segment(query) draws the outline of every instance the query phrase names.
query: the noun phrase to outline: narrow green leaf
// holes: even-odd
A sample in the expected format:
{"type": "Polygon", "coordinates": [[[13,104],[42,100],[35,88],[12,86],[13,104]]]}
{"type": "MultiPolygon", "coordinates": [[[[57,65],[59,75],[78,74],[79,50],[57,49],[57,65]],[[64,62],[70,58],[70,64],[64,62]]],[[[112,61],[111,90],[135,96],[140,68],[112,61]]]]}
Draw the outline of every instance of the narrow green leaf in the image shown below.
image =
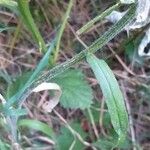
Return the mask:
{"type": "Polygon", "coordinates": [[[119,136],[118,143],[119,144],[123,142],[126,136],[127,131],[128,127],[128,117],[124,101],[122,94],[116,79],[113,73],[109,67],[104,60],[100,60],[93,55],[92,54],[88,56],[87,55],[87,60],[91,67],[101,87],[108,109],[108,111],[110,115],[112,124],[114,128],[114,129],[118,135],[119,136]]]}
{"type": "Polygon", "coordinates": [[[28,115],[27,114],[27,110],[25,109],[21,109],[17,108],[19,109],[11,109],[8,111],[9,110],[5,111],[4,109],[3,113],[7,116],[14,116],[18,118],[20,116],[28,115]]]}
{"type": "Polygon", "coordinates": [[[66,25],[67,23],[67,21],[69,17],[71,10],[71,9],[73,5],[73,0],[70,0],[68,6],[67,10],[65,14],[62,19],[62,22],[60,28],[58,32],[57,39],[56,47],[54,55],[54,63],[55,63],[57,59],[60,46],[61,39],[66,25]]]}
{"type": "Polygon", "coordinates": [[[91,28],[94,24],[104,18],[108,15],[114,10],[118,8],[119,8],[120,4],[121,3],[118,3],[116,4],[111,7],[107,9],[101,14],[97,16],[91,20],[81,28],[77,31],[78,36],[79,35],[85,32],[91,28]]]}
{"type": "Polygon", "coordinates": [[[50,45],[48,50],[39,63],[31,76],[27,83],[29,83],[33,81],[45,68],[47,65],[48,67],[49,59],[50,55],[53,50],[55,46],[56,40],[54,39],[51,43],[51,45],[50,45]]]}
{"type": "Polygon", "coordinates": [[[11,76],[6,72],[2,70],[0,70],[0,78],[3,78],[9,85],[12,81],[11,76]]]}
{"type": "Polygon", "coordinates": [[[49,137],[55,138],[54,137],[54,133],[52,128],[46,124],[42,122],[37,120],[23,119],[19,121],[18,124],[19,127],[26,127],[31,128],[35,130],[39,131],[45,134],[49,137]]]}
{"type": "Polygon", "coordinates": [[[65,107],[66,108],[73,108],[77,109],[78,108],[82,109],[89,108],[91,106],[93,97],[91,88],[90,87],[86,81],[84,76],[81,71],[72,69],[64,73],[52,80],[52,81],[56,83],[61,87],[62,91],[62,95],[60,101],[61,105],[65,107]]]}
{"type": "MultiPolygon", "coordinates": [[[[35,80],[46,67],[48,64],[49,57],[55,45],[56,40],[53,40],[48,50],[41,60],[32,74],[30,73],[32,72],[27,73],[22,75],[22,77],[19,77],[13,84],[9,85],[8,89],[7,90],[7,96],[10,98],[6,104],[7,110],[13,103],[17,103],[19,100],[18,98],[28,87],[33,81],[34,80],[35,80]],[[9,97],[12,96],[11,98],[9,97]]],[[[20,104],[21,102],[21,101],[19,102],[20,104]]]]}
{"type": "Polygon", "coordinates": [[[34,38],[39,46],[39,47],[42,52],[46,52],[47,48],[46,49],[46,45],[36,25],[34,22],[34,20],[30,12],[29,5],[29,1],[27,0],[17,0],[18,6],[21,16],[22,17],[24,22],[27,26],[30,31],[31,31],[34,38]]]}

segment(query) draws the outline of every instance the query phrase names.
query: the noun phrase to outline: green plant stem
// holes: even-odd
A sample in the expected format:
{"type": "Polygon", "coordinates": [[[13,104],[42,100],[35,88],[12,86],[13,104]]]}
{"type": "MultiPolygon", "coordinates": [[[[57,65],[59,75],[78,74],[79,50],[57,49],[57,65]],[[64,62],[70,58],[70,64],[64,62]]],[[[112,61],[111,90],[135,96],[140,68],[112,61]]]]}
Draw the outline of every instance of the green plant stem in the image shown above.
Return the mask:
{"type": "Polygon", "coordinates": [[[39,78],[32,84],[36,86],[41,83],[45,81],[48,81],[53,78],[65,71],[67,70],[75,64],[80,61],[86,57],[87,53],[94,53],[99,50],[104,46],[119,33],[120,33],[127,24],[131,22],[135,15],[136,5],[134,4],[132,4],[129,9],[129,10],[123,18],[114,25],[106,32],[99,38],[94,42],[86,49],[82,51],[78,54],[77,53],[74,57],[67,61],[53,68],[48,72],[39,77],[39,78]]]}
{"type": "Polygon", "coordinates": [[[87,109],[90,119],[94,132],[95,135],[97,139],[99,139],[99,135],[98,131],[96,127],[96,125],[94,121],[94,118],[92,112],[90,108],[87,109]]]}
{"type": "Polygon", "coordinates": [[[14,104],[12,103],[16,103],[18,102],[20,106],[24,101],[31,93],[34,88],[38,85],[43,82],[47,82],[51,80],[53,78],[57,76],[70,68],[75,64],[82,60],[86,57],[87,53],[94,53],[99,50],[104,46],[119,33],[123,30],[126,25],[127,25],[134,19],[135,15],[136,7],[138,5],[134,4],[131,4],[128,11],[125,16],[121,19],[115,24],[106,32],[99,38],[94,42],[86,49],[85,49],[78,54],[77,53],[74,57],[67,61],[56,66],[46,73],[45,73],[40,76],[35,80],[23,91],[21,91],[21,94],[17,97],[15,102],[10,99],[8,101],[6,104],[5,108],[8,109],[10,109],[8,108],[14,104]]]}

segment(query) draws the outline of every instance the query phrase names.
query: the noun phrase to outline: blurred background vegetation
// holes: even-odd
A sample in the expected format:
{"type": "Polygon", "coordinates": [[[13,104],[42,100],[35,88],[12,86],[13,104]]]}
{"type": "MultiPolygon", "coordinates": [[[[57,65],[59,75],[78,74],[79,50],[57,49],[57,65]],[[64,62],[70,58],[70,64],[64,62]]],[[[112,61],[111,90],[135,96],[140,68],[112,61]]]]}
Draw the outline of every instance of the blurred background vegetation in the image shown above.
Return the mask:
{"type": "MultiPolygon", "coordinates": [[[[65,108],[59,104],[51,114],[46,114],[40,107],[43,100],[48,98],[48,91],[42,93],[30,96],[26,102],[22,105],[28,110],[28,115],[22,118],[26,118],[25,122],[21,121],[19,125],[20,138],[22,147],[32,150],[37,149],[59,149],[63,150],[72,149],[74,150],[91,149],[73,136],[69,129],[71,127],[80,134],[82,138],[102,150],[109,149],[112,145],[115,135],[110,122],[110,118],[97,82],[90,70],[89,65],[83,61],[74,67],[75,69],[80,68],[85,75],[86,80],[92,88],[94,97],[90,112],[87,110],[65,108]]],[[[123,32],[105,46],[102,53],[97,52],[97,56],[98,56],[106,60],[116,76],[124,95],[127,106],[128,112],[130,112],[130,123],[132,124],[125,144],[117,149],[137,149],[150,150],[150,57],[139,57],[137,53],[137,47],[146,27],[130,33],[129,38],[125,32],[123,32]],[[133,148],[132,141],[134,140],[136,146],[133,148]]],[[[0,6],[0,93],[5,96],[9,97],[13,95],[14,91],[18,89],[23,85],[28,72],[34,69],[43,55],[39,50],[38,46],[35,42],[30,31],[27,28],[16,10],[9,9],[8,7],[0,6]],[[16,81],[18,82],[12,85],[16,81]]],[[[117,2],[116,1],[106,0],[75,0],[66,26],[61,40],[59,54],[55,65],[65,61],[72,57],[84,48],[79,42],[76,36],[75,32],[94,17],[117,2]]],[[[51,42],[57,33],[59,26],[62,24],[64,16],[68,6],[68,0],[30,0],[30,10],[37,26],[44,40],[47,44],[51,42]]],[[[89,45],[110,27],[111,23],[104,20],[94,25],[91,30],[79,37],[87,44],[85,45],[89,45]]],[[[0,120],[0,149],[10,149],[10,136],[7,131],[8,129],[4,122],[0,120]]],[[[79,71],[79,78],[82,78],[82,76],[79,71]]],[[[125,10],[124,6],[121,10],[125,10]]]]}

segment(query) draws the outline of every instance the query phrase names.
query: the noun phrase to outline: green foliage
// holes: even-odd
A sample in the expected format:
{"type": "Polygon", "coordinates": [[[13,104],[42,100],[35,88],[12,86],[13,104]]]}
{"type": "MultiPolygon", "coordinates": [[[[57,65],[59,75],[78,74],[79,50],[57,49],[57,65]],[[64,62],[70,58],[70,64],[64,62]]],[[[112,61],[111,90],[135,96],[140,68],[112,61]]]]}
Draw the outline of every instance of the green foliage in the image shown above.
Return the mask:
{"type": "Polygon", "coordinates": [[[54,136],[53,129],[45,123],[42,122],[37,120],[24,119],[20,119],[22,120],[19,120],[18,125],[20,127],[26,127],[31,129],[31,128],[35,130],[39,131],[45,134],[49,137],[54,138],[54,136]]]}
{"type": "Polygon", "coordinates": [[[130,38],[129,40],[125,41],[125,42],[123,46],[125,48],[125,52],[127,56],[127,58],[128,58],[130,62],[132,62],[133,65],[137,67],[141,67],[144,63],[144,58],[139,56],[138,53],[137,49],[138,49],[139,44],[141,40],[141,36],[134,38],[130,38]]]}
{"type": "Polygon", "coordinates": [[[0,33],[4,31],[13,30],[15,28],[11,27],[8,27],[2,24],[0,24],[0,33]]]}
{"type": "MultiPolygon", "coordinates": [[[[58,84],[62,89],[63,92],[62,95],[60,103],[66,108],[78,108],[82,109],[89,108],[92,103],[93,96],[92,95],[92,91],[90,87],[87,83],[84,76],[81,71],[72,69],[62,74],[56,78],[51,81],[54,82],[58,84]]],[[[21,90],[28,81],[30,77],[31,79],[33,75],[33,73],[31,72],[26,72],[28,73],[24,73],[21,77],[20,75],[12,85],[11,83],[9,87],[8,85],[7,93],[7,97],[9,98],[15,94],[20,88],[21,90]]]]}
{"type": "Polygon", "coordinates": [[[10,145],[6,143],[1,140],[0,141],[0,149],[3,150],[9,150],[10,149],[10,145]]]}
{"type": "Polygon", "coordinates": [[[105,62],[106,61],[100,60],[93,55],[91,54],[87,56],[87,60],[91,67],[101,87],[103,94],[105,98],[108,109],[108,111],[110,115],[112,124],[115,130],[119,137],[118,142],[121,143],[123,142],[126,136],[127,131],[128,127],[128,116],[126,110],[124,100],[121,91],[113,73],[105,62]]]}
{"type": "Polygon", "coordinates": [[[101,14],[97,16],[91,20],[81,28],[77,31],[78,36],[79,35],[87,31],[91,28],[92,28],[93,25],[97,22],[101,20],[111,13],[114,9],[117,9],[120,5],[120,3],[118,3],[116,4],[105,11],[101,14]]]}
{"type": "Polygon", "coordinates": [[[47,51],[46,45],[36,25],[34,22],[34,20],[30,12],[29,7],[29,2],[26,0],[17,0],[19,10],[20,14],[23,19],[24,23],[26,24],[28,28],[32,33],[33,36],[39,47],[40,51],[45,52],[47,51]]]}
{"type": "MultiPolygon", "coordinates": [[[[26,73],[19,77],[14,83],[9,86],[7,92],[7,96],[9,99],[4,106],[3,115],[6,117],[12,131],[12,136],[15,140],[13,141],[17,142],[17,127],[24,127],[31,128],[35,130],[39,131],[57,141],[55,141],[57,145],[56,149],[66,150],[67,149],[72,149],[74,150],[79,149],[83,149],[90,143],[82,141],[81,145],[81,139],[86,140],[87,135],[83,131],[79,123],[75,123],[71,124],[72,128],[76,130],[82,138],[80,138],[73,133],[71,133],[68,126],[65,128],[61,128],[61,132],[55,139],[53,129],[45,123],[35,120],[24,119],[17,122],[20,115],[24,115],[25,113],[24,109],[21,108],[22,104],[34,88],[41,83],[46,81],[55,82],[61,87],[62,91],[61,101],[60,102],[63,107],[76,109],[79,108],[83,110],[87,108],[91,110],[92,120],[89,116],[87,117],[93,124],[98,122],[99,114],[95,112],[90,108],[91,106],[93,97],[91,88],[86,81],[84,76],[81,71],[73,69],[66,71],[68,69],[73,65],[77,63],[87,56],[87,58],[88,62],[93,70],[98,81],[100,85],[107,104],[108,110],[110,117],[103,122],[108,125],[111,117],[111,120],[114,129],[119,136],[118,145],[124,142],[126,136],[128,125],[128,119],[126,110],[122,95],[117,82],[112,72],[106,63],[102,60],[98,60],[95,56],[92,55],[86,56],[88,52],[93,53],[100,49],[105,45],[113,38],[133,19],[135,15],[136,5],[132,4],[129,8],[129,10],[125,16],[117,23],[113,26],[105,33],[99,38],[95,41],[87,48],[76,55],[71,59],[51,69],[48,73],[42,74],[43,70],[48,66],[48,62],[51,51],[55,50],[55,45],[56,47],[55,59],[56,59],[60,45],[61,38],[69,15],[73,4],[73,0],[70,0],[67,11],[64,17],[62,25],[55,39],[51,43],[49,50],[47,51],[46,45],[40,33],[35,24],[29,9],[29,2],[26,0],[17,0],[18,9],[15,4],[11,9],[15,8],[15,9],[19,10],[20,15],[30,31],[31,31],[34,38],[37,43],[38,43],[39,49],[46,53],[34,71],[26,73]]],[[[76,33],[80,34],[92,27],[93,24],[103,18],[112,11],[121,5],[118,3],[106,11],[95,19],[82,28],[76,33]]],[[[108,149],[116,146],[115,135],[113,139],[100,139],[95,143],[93,145],[99,148],[108,149]]],[[[92,143],[94,141],[91,137],[91,135],[88,136],[92,143]]],[[[9,7],[8,0],[6,6],[9,7]]],[[[3,148],[4,147],[2,142],[0,142],[0,147],[2,143],[3,148]]],[[[105,113],[103,118],[105,119],[105,113]]],[[[3,111],[3,107],[1,106],[1,107],[3,111]]]]}
{"type": "MultiPolygon", "coordinates": [[[[8,73],[3,71],[4,70],[0,70],[0,79],[2,78],[4,80],[9,84],[11,84],[12,80],[11,82],[11,77],[8,73]]],[[[1,81],[2,80],[0,80],[0,81],[1,81]]]]}
{"type": "Polygon", "coordinates": [[[10,84],[9,85],[7,89],[6,97],[9,98],[10,98],[14,95],[21,89],[22,89],[25,84],[29,78],[31,76],[32,72],[25,72],[27,73],[23,73],[20,77],[19,75],[14,82],[10,84]]]}
{"type": "MultiPolygon", "coordinates": [[[[91,105],[91,112],[94,117],[94,121],[95,123],[99,123],[100,114],[101,113],[93,108],[95,107],[96,108],[100,108],[99,104],[95,102],[91,105]]],[[[84,111],[84,115],[85,115],[89,122],[91,122],[91,121],[88,111],[86,111],[88,110],[84,111]]]]}
{"type": "Polygon", "coordinates": [[[38,77],[38,75],[40,75],[42,71],[46,68],[47,65],[48,67],[49,57],[54,48],[56,40],[55,39],[51,42],[51,46],[50,44],[49,48],[39,63],[33,73],[30,77],[28,81],[28,84],[34,80],[34,79],[38,77]]]}
{"type": "Polygon", "coordinates": [[[121,3],[128,4],[135,3],[135,0],[120,0],[121,3]]]}
{"type": "Polygon", "coordinates": [[[64,16],[63,17],[62,22],[60,28],[58,32],[57,39],[56,48],[54,54],[54,63],[55,63],[57,59],[60,46],[61,39],[66,25],[67,24],[67,20],[68,20],[71,10],[71,9],[73,5],[73,0],[69,0],[71,1],[69,2],[67,10],[64,16]]]}
{"type": "MultiPolygon", "coordinates": [[[[33,72],[34,73],[29,72],[31,73],[26,73],[19,77],[18,78],[15,82],[9,85],[7,91],[7,97],[10,98],[7,103],[7,107],[8,107],[14,103],[18,102],[17,101],[16,99],[24,92],[33,81],[34,80],[37,78],[46,67],[47,65],[48,67],[48,62],[49,56],[53,49],[55,44],[55,40],[54,40],[49,47],[48,51],[45,54],[39,63],[36,68],[33,72]]],[[[20,100],[18,99],[18,101],[22,101],[20,100]]]]}
{"type": "MultiPolygon", "coordinates": [[[[77,139],[76,139],[68,129],[64,127],[62,127],[60,132],[61,132],[57,137],[57,148],[55,149],[60,150],[68,150],[71,146],[74,141],[75,143],[72,150],[80,150],[85,148],[85,146],[77,139]]],[[[76,123],[72,123],[71,127],[80,134],[83,138],[84,140],[87,135],[86,134],[81,128],[80,124],[76,123]]]]}
{"type": "Polygon", "coordinates": [[[60,103],[66,108],[78,108],[82,109],[89,108],[92,103],[93,96],[92,95],[92,91],[90,87],[87,83],[84,76],[81,71],[72,69],[64,73],[59,76],[58,76],[53,80],[52,81],[57,83],[62,89],[62,94],[60,103]]]}
{"type": "MultiPolygon", "coordinates": [[[[88,51],[92,53],[96,52],[99,49],[106,44],[115,36],[121,31],[123,27],[133,19],[135,15],[136,5],[131,5],[131,7],[129,7],[129,10],[125,16],[108,31],[104,34],[89,46],[86,51],[88,52],[88,51]]],[[[53,78],[71,67],[74,64],[78,62],[84,58],[85,56],[85,51],[82,51],[71,59],[66,62],[59,65],[53,68],[48,74],[50,73],[50,75],[48,75],[42,76],[42,81],[45,76],[45,80],[47,80],[53,78]]],[[[18,92],[20,93],[16,95],[9,100],[10,101],[6,103],[6,107],[10,107],[16,100],[16,102],[21,101],[22,98],[20,97],[24,97],[24,95],[28,96],[30,92],[27,91],[29,90],[22,89],[22,91],[18,92]]],[[[32,83],[31,83],[30,87],[37,83],[36,82],[36,81],[32,83]]],[[[37,79],[41,80],[40,78],[37,79]]]]}
{"type": "Polygon", "coordinates": [[[113,144],[117,142],[116,141],[114,138],[110,137],[109,137],[106,139],[101,137],[99,140],[92,144],[98,148],[100,148],[102,150],[111,150],[114,146],[115,148],[115,144],[113,144]]]}
{"type": "MultiPolygon", "coordinates": [[[[115,135],[113,135],[105,138],[104,137],[100,137],[100,139],[99,139],[94,143],[93,144],[93,145],[101,150],[109,150],[113,149],[113,147],[117,146],[115,144],[117,141],[117,137],[116,139],[115,135]]],[[[122,150],[126,150],[131,148],[131,145],[128,139],[126,139],[122,145],[118,146],[118,148],[120,148],[122,150]]]]}
{"type": "Polygon", "coordinates": [[[18,12],[17,3],[13,0],[0,0],[0,6],[5,7],[11,10],[17,14],[18,14],[18,12]]]}

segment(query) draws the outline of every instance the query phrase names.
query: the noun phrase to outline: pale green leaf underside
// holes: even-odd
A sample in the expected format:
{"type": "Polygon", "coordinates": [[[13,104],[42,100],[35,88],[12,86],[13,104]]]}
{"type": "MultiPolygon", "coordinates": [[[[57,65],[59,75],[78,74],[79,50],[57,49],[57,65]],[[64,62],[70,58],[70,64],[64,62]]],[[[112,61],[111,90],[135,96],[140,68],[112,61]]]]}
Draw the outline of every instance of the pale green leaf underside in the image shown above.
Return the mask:
{"type": "MultiPolygon", "coordinates": [[[[91,67],[100,85],[106,102],[111,119],[112,124],[116,132],[119,136],[119,140],[123,140],[121,139],[124,137],[125,137],[127,131],[128,125],[128,117],[123,97],[121,91],[113,73],[105,61],[101,60],[100,60],[93,55],[89,55],[87,58],[87,60],[91,67]]],[[[122,141],[118,141],[120,142],[122,141]]]]}

